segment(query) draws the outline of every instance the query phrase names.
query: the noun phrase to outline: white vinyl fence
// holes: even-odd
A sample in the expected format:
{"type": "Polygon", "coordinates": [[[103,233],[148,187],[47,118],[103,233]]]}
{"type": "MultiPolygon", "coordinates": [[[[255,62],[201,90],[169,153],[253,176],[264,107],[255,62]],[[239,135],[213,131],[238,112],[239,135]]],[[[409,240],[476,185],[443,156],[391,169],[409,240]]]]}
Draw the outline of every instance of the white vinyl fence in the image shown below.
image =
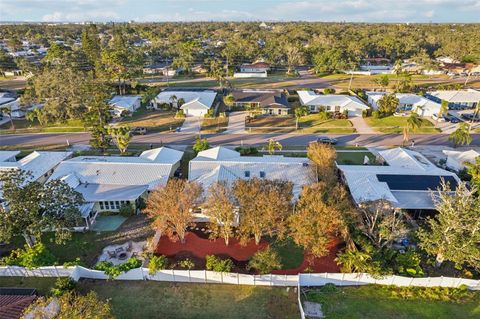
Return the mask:
{"type": "MultiPolygon", "coordinates": [[[[234,273],[223,273],[201,270],[160,270],[151,276],[147,268],[135,268],[114,278],[118,280],[146,280],[189,283],[212,283],[223,284],[296,287],[311,286],[321,286],[330,283],[340,286],[352,286],[372,284],[403,286],[432,287],[457,287],[464,284],[471,290],[480,290],[480,280],[467,279],[463,278],[441,277],[412,278],[392,275],[379,278],[375,278],[366,273],[307,273],[296,275],[278,275],[274,274],[260,275],[254,275],[234,273]]],[[[109,278],[103,271],[94,270],[79,266],[66,267],[58,266],[49,266],[31,269],[15,266],[1,266],[0,271],[0,276],[13,277],[70,277],[77,281],[82,278],[105,280],[109,278]]]]}

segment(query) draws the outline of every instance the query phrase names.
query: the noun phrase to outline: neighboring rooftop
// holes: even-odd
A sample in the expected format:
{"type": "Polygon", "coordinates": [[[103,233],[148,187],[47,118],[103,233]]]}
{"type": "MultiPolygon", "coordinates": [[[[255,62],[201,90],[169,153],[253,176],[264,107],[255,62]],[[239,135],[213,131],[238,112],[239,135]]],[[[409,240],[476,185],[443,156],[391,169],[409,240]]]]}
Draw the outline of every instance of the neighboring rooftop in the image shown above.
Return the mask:
{"type": "Polygon", "coordinates": [[[286,180],[293,183],[293,191],[295,198],[299,195],[303,185],[309,184],[313,181],[311,177],[310,159],[299,157],[285,157],[281,155],[251,156],[242,156],[237,152],[224,147],[216,147],[199,153],[196,157],[189,162],[189,180],[198,182],[202,184],[205,190],[208,190],[209,186],[216,182],[223,181],[232,186],[236,179],[264,178],[272,180],[286,180]]]}
{"type": "Polygon", "coordinates": [[[347,95],[336,95],[332,94],[328,95],[318,94],[313,91],[308,90],[299,90],[298,93],[300,100],[303,105],[331,106],[333,107],[338,106],[351,109],[368,109],[368,106],[364,104],[361,100],[356,97],[347,95]]]}
{"type": "Polygon", "coordinates": [[[290,108],[286,95],[280,90],[263,90],[246,89],[242,90],[234,90],[230,93],[234,96],[235,102],[244,103],[250,103],[252,102],[259,103],[261,108],[272,106],[287,108],[290,108]]]}
{"type": "Polygon", "coordinates": [[[172,96],[176,96],[177,100],[182,99],[186,102],[182,106],[182,108],[190,104],[190,103],[194,103],[198,102],[199,104],[203,105],[207,108],[210,108],[213,104],[214,101],[217,94],[214,90],[188,90],[190,91],[182,90],[165,90],[160,92],[154,100],[158,103],[166,103],[168,104],[172,102],[171,99],[172,96]]]}
{"type": "MultiPolygon", "coordinates": [[[[408,104],[416,106],[421,107],[421,108],[430,106],[431,107],[440,107],[440,104],[426,98],[422,96],[410,93],[395,93],[395,95],[399,100],[399,104],[408,104]]],[[[367,96],[376,103],[385,95],[390,93],[387,92],[366,92],[367,96]]]]}
{"type": "Polygon", "coordinates": [[[444,90],[429,92],[429,95],[441,100],[445,100],[450,103],[476,103],[480,101],[480,91],[472,89],[468,89],[466,90],[444,90]]]}
{"type": "Polygon", "coordinates": [[[379,152],[379,154],[388,164],[388,166],[348,165],[338,165],[347,183],[353,198],[357,204],[366,201],[384,199],[388,200],[396,207],[406,209],[434,209],[435,205],[432,196],[432,191],[436,191],[441,186],[442,180],[450,184],[450,187],[455,190],[459,179],[454,173],[439,168],[426,159],[424,156],[417,152],[401,148],[395,148],[379,152]]]}
{"type": "Polygon", "coordinates": [[[37,298],[35,289],[30,289],[22,288],[24,289],[10,288],[0,288],[0,319],[18,319],[22,318],[24,310],[30,306],[37,298]]]}
{"type": "Polygon", "coordinates": [[[19,152],[21,151],[0,151],[0,162],[7,162],[16,161],[16,156],[21,153],[19,152]]]}
{"type": "Polygon", "coordinates": [[[120,95],[116,95],[109,101],[109,105],[117,107],[130,109],[141,97],[136,95],[126,95],[122,96],[120,95]]]}

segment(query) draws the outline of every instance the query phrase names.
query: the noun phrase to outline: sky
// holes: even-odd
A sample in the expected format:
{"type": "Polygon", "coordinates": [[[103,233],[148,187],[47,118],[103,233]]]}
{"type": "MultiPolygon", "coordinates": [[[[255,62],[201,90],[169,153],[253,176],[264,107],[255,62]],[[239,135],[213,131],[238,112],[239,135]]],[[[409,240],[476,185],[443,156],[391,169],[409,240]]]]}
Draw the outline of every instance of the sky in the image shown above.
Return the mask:
{"type": "Polygon", "coordinates": [[[121,21],[155,22],[170,21],[324,21],[371,22],[433,22],[480,23],[480,0],[0,0],[0,21],[71,22],[93,21],[98,22],[121,21]]]}

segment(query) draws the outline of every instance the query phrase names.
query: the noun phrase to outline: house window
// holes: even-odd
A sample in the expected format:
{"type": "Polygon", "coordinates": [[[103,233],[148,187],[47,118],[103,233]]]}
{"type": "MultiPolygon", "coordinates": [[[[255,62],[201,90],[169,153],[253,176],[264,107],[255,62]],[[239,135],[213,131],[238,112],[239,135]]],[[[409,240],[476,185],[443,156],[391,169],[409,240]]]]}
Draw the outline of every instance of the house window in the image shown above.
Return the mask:
{"type": "Polygon", "coordinates": [[[104,209],[104,205],[103,202],[99,202],[100,209],[103,210],[104,209]]]}
{"type": "Polygon", "coordinates": [[[245,171],[244,174],[245,177],[248,178],[250,177],[250,171],[245,171]]]}
{"type": "Polygon", "coordinates": [[[331,106],[327,106],[326,109],[327,111],[331,111],[331,106]]]}
{"type": "Polygon", "coordinates": [[[281,115],[282,114],[282,110],[280,109],[278,109],[278,115],[281,115]]]}
{"type": "Polygon", "coordinates": [[[120,203],[121,202],[117,201],[115,203],[115,209],[119,209],[120,207],[120,203]]]}
{"type": "Polygon", "coordinates": [[[105,210],[109,210],[110,209],[109,204],[109,202],[107,201],[104,202],[105,208],[105,210]]]}
{"type": "Polygon", "coordinates": [[[313,105],[310,106],[310,111],[313,111],[311,112],[315,111],[315,106],[313,105]]]}
{"type": "Polygon", "coordinates": [[[273,114],[273,110],[271,109],[268,110],[269,115],[272,115],[273,114]]]}
{"type": "Polygon", "coordinates": [[[265,178],[266,174],[264,171],[260,171],[260,178],[265,178]]]}

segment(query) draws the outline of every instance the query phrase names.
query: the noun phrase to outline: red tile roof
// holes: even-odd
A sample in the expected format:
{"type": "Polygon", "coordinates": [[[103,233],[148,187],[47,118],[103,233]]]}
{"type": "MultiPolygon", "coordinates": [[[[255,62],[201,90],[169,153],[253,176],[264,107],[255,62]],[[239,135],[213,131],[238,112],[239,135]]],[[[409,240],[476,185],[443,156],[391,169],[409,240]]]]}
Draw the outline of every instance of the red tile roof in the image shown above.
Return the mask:
{"type": "Polygon", "coordinates": [[[26,309],[29,305],[33,303],[37,297],[33,295],[0,295],[0,319],[19,319],[23,314],[24,309],[26,309]]]}

